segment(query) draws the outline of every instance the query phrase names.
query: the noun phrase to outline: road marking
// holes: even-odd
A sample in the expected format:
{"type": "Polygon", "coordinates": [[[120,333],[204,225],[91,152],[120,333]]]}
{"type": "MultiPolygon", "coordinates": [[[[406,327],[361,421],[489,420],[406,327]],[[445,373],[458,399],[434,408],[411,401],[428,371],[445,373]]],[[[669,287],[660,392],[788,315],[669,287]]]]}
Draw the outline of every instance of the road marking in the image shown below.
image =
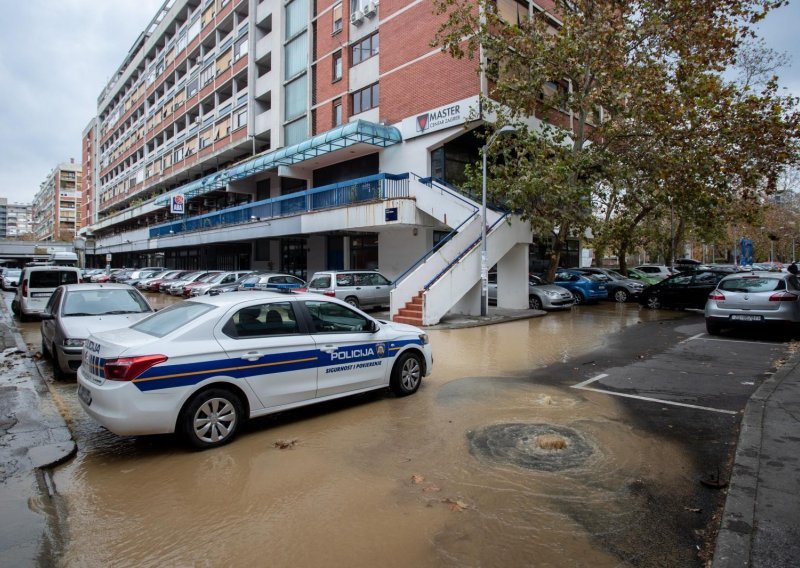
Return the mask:
{"type": "Polygon", "coordinates": [[[698,333],[700,334],[695,335],[684,340],[678,343],[685,343],[702,337],[706,334],[702,333],[698,333]]]}
{"type": "Polygon", "coordinates": [[[608,374],[604,373],[602,373],[590,379],[573,386],[573,388],[580,388],[584,387],[589,384],[596,381],[608,376],[608,374]]]}
{"type": "MultiPolygon", "coordinates": [[[[581,386],[582,384],[572,386],[572,388],[600,393],[615,396],[623,397],[669,405],[697,409],[733,415],[739,414],[737,411],[733,411],[683,403],[676,402],[630,394],[603,390],[591,387],[581,386]]],[[[596,380],[603,377],[600,376],[591,380],[596,380]]]]}
{"type": "MultiPolygon", "coordinates": [[[[705,341],[733,342],[736,343],[744,343],[762,345],[771,345],[771,343],[758,341],[753,341],[732,339],[716,338],[708,337],[704,337],[705,334],[701,334],[699,338],[705,341]]],[[[690,338],[690,340],[694,338],[690,338]]]]}

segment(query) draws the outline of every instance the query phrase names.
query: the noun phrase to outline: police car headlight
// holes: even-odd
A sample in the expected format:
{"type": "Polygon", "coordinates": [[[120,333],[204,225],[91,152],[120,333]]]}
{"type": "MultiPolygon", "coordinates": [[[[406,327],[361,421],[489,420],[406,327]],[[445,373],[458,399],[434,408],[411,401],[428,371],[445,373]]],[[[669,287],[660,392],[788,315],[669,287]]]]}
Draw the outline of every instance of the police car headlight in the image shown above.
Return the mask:
{"type": "Polygon", "coordinates": [[[64,340],[63,345],[66,347],[83,347],[86,340],[84,339],[72,338],[68,338],[64,340]]]}
{"type": "Polygon", "coordinates": [[[427,345],[429,343],[429,339],[427,335],[428,334],[423,333],[419,335],[419,338],[421,342],[423,345],[427,345]]]}

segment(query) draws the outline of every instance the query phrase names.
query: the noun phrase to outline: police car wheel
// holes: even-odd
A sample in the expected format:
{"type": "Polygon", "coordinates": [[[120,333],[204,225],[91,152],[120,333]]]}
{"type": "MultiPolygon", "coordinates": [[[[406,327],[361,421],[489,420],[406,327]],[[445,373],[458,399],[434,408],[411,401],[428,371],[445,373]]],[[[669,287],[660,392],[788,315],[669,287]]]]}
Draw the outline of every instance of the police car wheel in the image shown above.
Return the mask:
{"type": "Polygon", "coordinates": [[[182,429],[190,443],[197,449],[206,449],[224,445],[233,439],[243,419],[243,406],[239,397],[228,390],[222,389],[209,389],[198,394],[186,407],[182,416],[182,429]]]}
{"type": "Polygon", "coordinates": [[[398,396],[406,396],[415,393],[421,384],[423,364],[419,354],[412,352],[408,352],[400,356],[393,369],[390,384],[391,390],[398,396]]]}

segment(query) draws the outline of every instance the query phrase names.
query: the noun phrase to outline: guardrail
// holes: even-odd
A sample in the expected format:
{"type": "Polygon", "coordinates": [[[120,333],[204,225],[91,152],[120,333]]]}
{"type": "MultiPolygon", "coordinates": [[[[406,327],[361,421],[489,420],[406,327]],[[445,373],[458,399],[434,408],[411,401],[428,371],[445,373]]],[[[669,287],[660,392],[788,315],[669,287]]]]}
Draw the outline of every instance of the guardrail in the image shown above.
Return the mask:
{"type": "Polygon", "coordinates": [[[383,173],[320,187],[275,198],[268,199],[171,222],[149,228],[150,239],[182,233],[206,230],[225,225],[234,225],[340,207],[366,202],[409,197],[409,174],[389,174],[383,173]]]}

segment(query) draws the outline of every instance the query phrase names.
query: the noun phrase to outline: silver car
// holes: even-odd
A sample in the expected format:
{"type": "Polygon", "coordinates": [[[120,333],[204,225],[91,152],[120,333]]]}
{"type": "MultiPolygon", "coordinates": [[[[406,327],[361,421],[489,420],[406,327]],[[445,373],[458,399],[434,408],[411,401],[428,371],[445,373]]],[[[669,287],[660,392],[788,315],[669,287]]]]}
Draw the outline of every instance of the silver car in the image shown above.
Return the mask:
{"type": "Polygon", "coordinates": [[[390,301],[391,281],[378,272],[369,270],[351,270],[347,271],[327,271],[315,273],[309,281],[307,287],[307,291],[322,294],[342,300],[355,307],[388,306],[390,301]]]}
{"type": "Polygon", "coordinates": [[[18,287],[21,269],[8,269],[3,273],[2,286],[2,290],[13,290],[18,287]]]}
{"type": "MultiPolygon", "coordinates": [[[[568,309],[574,305],[575,299],[572,293],[565,288],[552,284],[545,283],[542,279],[535,275],[529,275],[528,290],[529,308],[539,310],[568,309]]],[[[497,295],[497,273],[489,273],[488,278],[488,298],[491,303],[496,303],[497,295]]]]}
{"type": "Polygon", "coordinates": [[[705,307],[705,317],[707,332],[712,335],[717,335],[726,327],[744,327],[761,326],[767,324],[783,324],[792,325],[800,323],[800,283],[797,276],[788,273],[770,272],[734,273],[723,278],[709,295],[705,307]]]}
{"type": "Polygon", "coordinates": [[[86,283],[59,286],[53,293],[44,309],[41,325],[42,353],[52,358],[56,378],[63,378],[76,372],[81,363],[83,344],[90,333],[123,328],[145,317],[154,311],[142,294],[133,287],[123,284],[108,284],[86,283]]]}

